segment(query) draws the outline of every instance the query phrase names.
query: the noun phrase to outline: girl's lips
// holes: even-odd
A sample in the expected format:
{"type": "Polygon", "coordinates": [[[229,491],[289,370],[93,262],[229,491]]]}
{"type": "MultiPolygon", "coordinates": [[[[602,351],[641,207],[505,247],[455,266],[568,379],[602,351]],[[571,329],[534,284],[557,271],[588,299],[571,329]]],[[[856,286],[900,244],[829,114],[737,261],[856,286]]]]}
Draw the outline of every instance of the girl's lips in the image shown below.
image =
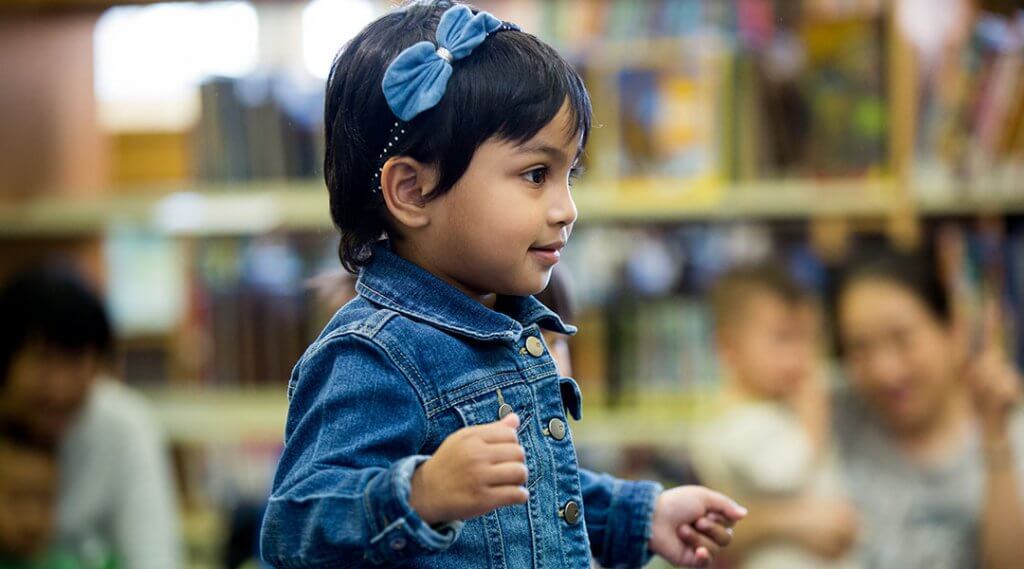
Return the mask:
{"type": "Polygon", "coordinates": [[[528,252],[544,264],[553,266],[559,262],[560,258],[560,250],[554,249],[531,248],[528,252]]]}

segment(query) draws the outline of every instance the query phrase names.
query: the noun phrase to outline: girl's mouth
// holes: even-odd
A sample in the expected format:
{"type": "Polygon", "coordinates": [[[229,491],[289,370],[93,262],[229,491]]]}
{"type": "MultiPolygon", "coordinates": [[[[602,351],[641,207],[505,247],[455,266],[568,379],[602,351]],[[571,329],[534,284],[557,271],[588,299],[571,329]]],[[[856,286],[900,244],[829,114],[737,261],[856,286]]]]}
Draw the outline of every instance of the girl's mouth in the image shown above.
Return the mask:
{"type": "Polygon", "coordinates": [[[559,262],[560,258],[560,252],[564,245],[564,241],[543,246],[531,247],[529,251],[531,255],[545,265],[549,266],[553,266],[559,262]]]}

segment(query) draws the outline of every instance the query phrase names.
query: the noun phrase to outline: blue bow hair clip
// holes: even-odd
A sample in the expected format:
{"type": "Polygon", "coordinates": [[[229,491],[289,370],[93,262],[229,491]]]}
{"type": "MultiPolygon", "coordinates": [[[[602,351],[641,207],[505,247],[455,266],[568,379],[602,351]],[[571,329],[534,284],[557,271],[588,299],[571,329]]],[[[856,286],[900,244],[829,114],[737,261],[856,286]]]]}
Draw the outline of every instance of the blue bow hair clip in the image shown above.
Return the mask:
{"type": "Polygon", "coordinates": [[[468,6],[457,5],[445,11],[440,20],[436,33],[437,45],[429,41],[421,41],[401,52],[386,70],[382,84],[384,95],[389,107],[400,120],[408,122],[424,111],[433,107],[442,99],[452,72],[452,62],[466,57],[492,33],[504,28],[518,29],[512,25],[504,23],[490,14],[482,11],[474,15],[468,6]]]}

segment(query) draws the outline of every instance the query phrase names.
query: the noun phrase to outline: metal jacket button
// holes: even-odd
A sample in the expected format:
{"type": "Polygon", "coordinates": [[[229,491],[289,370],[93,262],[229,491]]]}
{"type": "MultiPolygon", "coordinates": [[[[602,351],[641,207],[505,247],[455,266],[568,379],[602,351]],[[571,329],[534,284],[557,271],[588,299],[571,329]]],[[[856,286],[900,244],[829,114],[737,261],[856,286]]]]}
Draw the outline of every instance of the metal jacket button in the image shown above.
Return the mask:
{"type": "Polygon", "coordinates": [[[580,510],[579,506],[576,501],[570,500],[565,505],[559,512],[559,516],[565,520],[565,522],[571,525],[575,525],[579,522],[580,510]]]}
{"type": "Polygon", "coordinates": [[[557,418],[553,418],[548,422],[547,433],[554,439],[560,441],[564,439],[566,435],[566,426],[564,422],[557,418]]]}
{"type": "Polygon", "coordinates": [[[539,357],[544,354],[544,346],[542,342],[538,337],[534,336],[529,336],[526,341],[526,347],[529,354],[534,357],[539,357]]]}

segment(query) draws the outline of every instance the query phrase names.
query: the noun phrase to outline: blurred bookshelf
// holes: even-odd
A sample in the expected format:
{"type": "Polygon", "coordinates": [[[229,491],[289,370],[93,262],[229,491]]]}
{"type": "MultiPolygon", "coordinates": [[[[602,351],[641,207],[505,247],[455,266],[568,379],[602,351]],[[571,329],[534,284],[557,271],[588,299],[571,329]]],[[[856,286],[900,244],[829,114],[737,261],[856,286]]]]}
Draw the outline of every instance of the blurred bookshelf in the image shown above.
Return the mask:
{"type": "MultiPolygon", "coordinates": [[[[604,319],[627,321],[661,302],[674,303],[668,314],[690,314],[705,284],[724,262],[770,252],[789,259],[817,287],[834,251],[823,250],[819,234],[840,231],[839,240],[857,240],[862,233],[910,242],[931,236],[943,222],[961,223],[971,235],[973,220],[997,218],[1011,225],[1003,235],[1007,258],[1015,256],[1016,218],[1024,213],[1024,82],[1021,45],[1006,38],[1024,16],[979,14],[957,55],[931,74],[899,28],[895,4],[880,0],[780,2],[769,0],[714,2],[690,0],[623,1],[485,0],[477,4],[522,25],[556,46],[580,70],[592,92],[596,120],[586,158],[588,173],[574,192],[580,212],[576,242],[583,242],[566,263],[582,284],[582,305],[596,332],[585,361],[605,352],[603,334],[643,335],[645,325],[631,324],[616,333],[604,319]],[[652,276],[613,240],[636,245],[680,274],[652,276]],[[769,244],[757,250],[743,249],[752,236],[769,244]],[[706,259],[709,246],[721,259],[706,259]]],[[[0,244],[5,251],[47,243],[91,243],[102,252],[101,270],[127,346],[129,381],[175,394],[181,388],[228,392],[258,390],[285,383],[289,364],[325,318],[305,280],[338,264],[322,175],[322,80],[295,80],[295,70],[280,62],[303,57],[275,46],[302,44],[304,2],[268,2],[251,5],[276,63],[239,77],[209,75],[194,88],[197,108],[192,126],[178,131],[117,130],[95,134],[96,145],[108,148],[108,183],[68,192],[48,178],[21,177],[1,186],[17,188],[28,178],[36,187],[0,197],[0,244]],[[261,376],[223,360],[268,357],[261,376]],[[160,299],[151,300],[131,269],[144,266],[160,299]],[[253,324],[281,331],[279,336],[248,333],[253,324]],[[259,347],[268,342],[288,345],[280,352],[259,347]],[[273,274],[275,262],[285,263],[284,275],[273,274]]],[[[607,361],[586,370],[599,393],[590,400],[622,406],[630,386],[610,388],[610,367],[626,365],[619,375],[638,372],[620,361],[607,361]]],[[[20,6],[39,6],[95,22],[113,2],[25,0],[20,6]]],[[[714,366],[668,361],[647,390],[663,388],[681,375],[715,375],[714,366]]],[[[658,349],[668,353],[688,342],[702,345],[707,318],[695,317],[688,332],[658,323],[676,344],[658,349]]],[[[94,98],[92,82],[66,87],[94,98]]],[[[685,395],[696,387],[676,380],[674,390],[685,395]]],[[[358,2],[380,14],[387,2],[358,2]]],[[[26,172],[40,170],[29,160],[22,160],[26,172]]]]}
{"type": "MultiPolygon", "coordinates": [[[[784,262],[804,284],[824,295],[830,272],[853,243],[883,239],[906,245],[938,242],[961,301],[975,307],[985,291],[996,291],[1009,318],[1003,337],[1009,351],[1024,363],[1024,49],[1024,14],[981,10],[964,21],[962,39],[942,58],[927,55],[901,27],[896,3],[882,0],[651,0],[481,0],[477,4],[549,41],[581,71],[594,99],[594,125],[585,162],[587,173],[573,191],[581,217],[564,261],[577,289],[581,333],[573,342],[574,368],[585,395],[584,419],[572,428],[581,447],[686,446],[688,427],[715,412],[718,375],[706,306],[700,300],[709,282],[730,263],[771,256],[784,262]]],[[[98,89],[101,62],[92,60],[93,29],[108,21],[109,6],[157,4],[98,0],[17,0],[0,9],[0,60],[16,97],[44,109],[38,114],[0,107],[7,152],[0,154],[0,276],[54,251],[83,258],[105,290],[122,340],[120,375],[148,394],[179,453],[189,517],[191,567],[210,566],[225,519],[210,510],[265,491],[284,432],[286,383],[292,365],[335,308],[310,280],[340,268],[321,169],[323,81],[305,69],[305,0],[243,3],[259,31],[257,63],[241,76],[218,72],[203,77],[171,112],[135,109],[129,118],[192,117],[176,126],[103,126],[102,116],[113,107],[98,89]]],[[[390,2],[351,0],[341,9],[380,14],[390,2]]]]}
{"type": "MultiPolygon", "coordinates": [[[[245,390],[161,388],[144,390],[145,395],[153,402],[158,418],[174,441],[190,445],[222,445],[283,440],[287,402],[283,389],[259,388],[245,390]]],[[[690,393],[647,394],[635,404],[644,409],[643,415],[630,409],[618,410],[587,406],[582,421],[572,423],[575,438],[580,444],[614,446],[647,442],[664,438],[677,445],[691,422],[714,413],[716,402],[714,392],[690,393]],[[680,420],[680,409],[689,410],[684,421],[680,420]]]]}
{"type": "MultiPolygon", "coordinates": [[[[76,198],[54,197],[25,200],[21,203],[0,203],[0,239],[79,236],[98,236],[114,225],[129,224],[185,237],[264,233],[276,230],[309,231],[331,229],[326,190],[319,181],[286,181],[233,184],[135,188],[104,192],[104,197],[76,198]]],[[[754,220],[788,219],[809,220],[822,217],[883,218],[892,214],[897,205],[896,183],[889,181],[776,181],[719,186],[700,196],[679,192],[677,183],[667,180],[645,180],[637,182],[603,183],[588,180],[580,183],[574,195],[580,215],[579,224],[666,222],[749,219],[754,220]]],[[[916,209],[923,217],[966,216],[989,214],[1015,215],[1024,213],[1024,181],[985,185],[983,190],[959,193],[946,190],[916,201],[916,209]]]]}
{"type": "MultiPolygon", "coordinates": [[[[610,375],[652,377],[639,391],[665,389],[680,395],[714,389],[715,367],[686,352],[685,344],[707,347],[708,317],[699,313],[699,296],[718,269],[734,260],[771,253],[787,260],[816,288],[842,243],[877,234],[906,244],[934,238],[940,224],[958,223],[970,239],[979,218],[1004,222],[1005,260],[1016,259],[1017,218],[1024,214],[1024,93],[1020,46],[1006,38],[1024,16],[980,13],[958,56],[931,74],[899,29],[896,5],[882,0],[781,2],[762,0],[719,2],[690,0],[622,1],[495,0],[478,2],[552,43],[581,70],[594,95],[595,125],[586,159],[588,174],[574,190],[581,216],[567,264],[585,285],[580,298],[593,333],[579,341],[584,360],[607,359],[584,370],[601,406],[635,406],[628,387],[614,387],[610,375]],[[626,361],[666,360],[646,369],[604,353],[650,342],[654,336],[673,339],[653,357],[627,354],[626,361]],[[646,312],[690,315],[678,329],[670,322],[643,323],[646,312]],[[630,340],[605,346],[608,335],[623,335],[630,340]],[[657,271],[643,265],[652,259],[668,268],[657,271]]],[[[327,192],[321,180],[323,81],[301,79],[281,61],[302,57],[273,45],[301,45],[305,2],[265,2],[251,8],[276,62],[240,77],[208,76],[195,87],[196,117],[188,129],[172,131],[118,130],[97,134],[97,144],[109,148],[109,183],[73,192],[45,185],[0,199],[0,244],[5,251],[45,243],[87,243],[101,250],[101,271],[126,343],[128,381],[167,391],[172,408],[176,390],[241,391],[240,405],[261,406],[248,392],[286,383],[289,366],[326,317],[306,282],[309,277],[337,266],[327,192]],[[267,359],[231,366],[225,359],[267,359]],[[280,335],[246,330],[257,324],[280,335]]],[[[20,2],[94,15],[114,2],[20,2]]],[[[380,14],[386,2],[357,2],[380,14]]]]}

